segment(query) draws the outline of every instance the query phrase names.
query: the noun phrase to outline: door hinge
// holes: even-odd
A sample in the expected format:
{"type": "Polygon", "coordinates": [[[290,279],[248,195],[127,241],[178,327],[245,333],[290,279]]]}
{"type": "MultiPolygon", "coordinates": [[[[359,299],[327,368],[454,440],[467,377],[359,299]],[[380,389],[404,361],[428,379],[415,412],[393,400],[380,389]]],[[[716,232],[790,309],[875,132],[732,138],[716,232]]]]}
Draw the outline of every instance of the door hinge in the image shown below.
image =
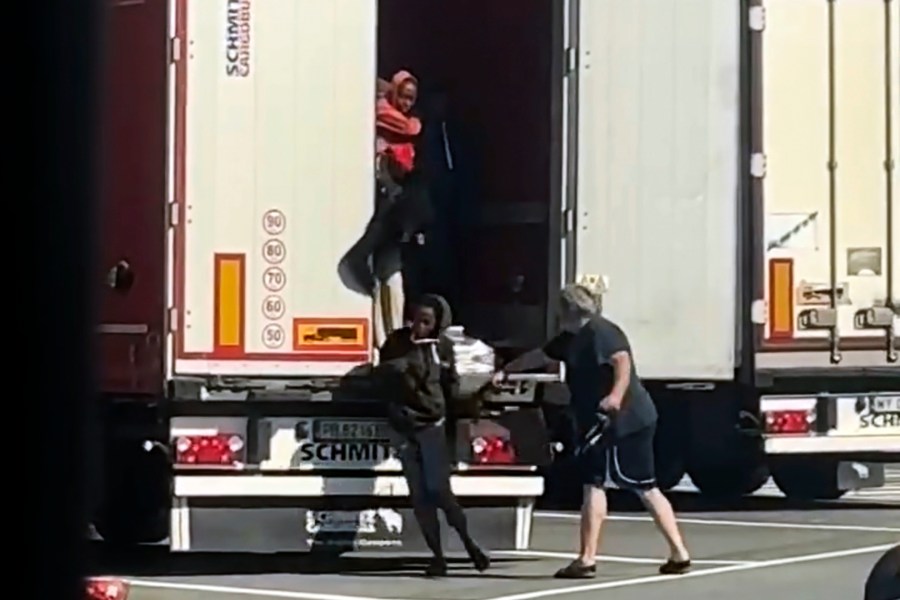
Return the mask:
{"type": "Polygon", "coordinates": [[[766,26],[766,11],[764,6],[756,6],[750,7],[748,13],[748,25],[750,30],[756,32],[763,32],[766,26]]]}
{"type": "Polygon", "coordinates": [[[172,37],[169,41],[169,62],[172,63],[178,62],[181,58],[181,39],[178,37],[172,37]]]}
{"type": "Polygon", "coordinates": [[[175,202],[168,203],[168,221],[169,227],[176,227],[179,223],[180,216],[179,215],[179,203],[175,202]]]}
{"type": "Polygon", "coordinates": [[[567,208],[563,210],[562,219],[562,234],[564,237],[570,235],[574,230],[574,212],[571,208],[567,208]]]}
{"type": "Polygon", "coordinates": [[[567,47],[564,52],[563,76],[567,76],[572,74],[578,69],[578,49],[574,47],[567,47]]]}
{"type": "Polygon", "coordinates": [[[750,158],[750,173],[752,177],[760,179],[765,177],[767,168],[767,158],[765,154],[760,152],[752,154],[750,158]]]}
{"type": "Polygon", "coordinates": [[[168,310],[168,326],[169,332],[174,333],[178,331],[178,310],[174,307],[170,307],[168,310]]]}

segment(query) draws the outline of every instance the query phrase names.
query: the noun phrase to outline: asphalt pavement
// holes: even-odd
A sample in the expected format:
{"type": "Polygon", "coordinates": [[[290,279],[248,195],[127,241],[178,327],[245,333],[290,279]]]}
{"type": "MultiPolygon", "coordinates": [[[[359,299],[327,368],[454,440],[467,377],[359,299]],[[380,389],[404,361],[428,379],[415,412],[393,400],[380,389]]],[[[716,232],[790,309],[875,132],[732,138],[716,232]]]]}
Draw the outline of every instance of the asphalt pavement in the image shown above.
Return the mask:
{"type": "Polygon", "coordinates": [[[570,559],[577,536],[577,515],[566,511],[537,513],[531,550],[524,552],[494,552],[495,566],[486,574],[475,573],[461,557],[452,564],[449,578],[429,581],[420,576],[425,556],[402,557],[355,553],[328,565],[310,563],[306,556],[207,555],[171,556],[162,548],[146,548],[131,556],[102,556],[101,566],[105,573],[119,575],[131,581],[130,600],[261,600],[272,598],[308,600],[530,600],[561,598],[587,600],[602,596],[605,600],[668,600],[672,598],[748,600],[861,600],[863,585],[873,564],[886,550],[900,542],[900,468],[890,473],[888,485],[878,493],[852,494],[842,502],[798,506],[767,490],[725,508],[704,502],[690,490],[670,493],[694,556],[695,570],[686,576],[658,576],[656,570],[665,554],[665,546],[649,519],[629,496],[615,491],[611,499],[612,516],[606,526],[597,579],[583,582],[556,581],[550,575],[570,559]]]}

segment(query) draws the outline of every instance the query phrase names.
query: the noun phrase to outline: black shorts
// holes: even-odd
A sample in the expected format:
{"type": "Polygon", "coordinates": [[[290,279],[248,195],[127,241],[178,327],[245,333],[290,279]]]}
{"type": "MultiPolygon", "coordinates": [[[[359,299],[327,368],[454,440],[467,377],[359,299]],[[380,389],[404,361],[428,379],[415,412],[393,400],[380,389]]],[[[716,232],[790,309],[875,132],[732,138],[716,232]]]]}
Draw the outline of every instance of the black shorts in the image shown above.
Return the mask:
{"type": "Polygon", "coordinates": [[[603,487],[608,476],[620,488],[633,491],[645,491],[656,487],[654,456],[654,446],[655,424],[620,438],[609,437],[584,452],[580,458],[581,462],[582,482],[586,485],[603,487]]]}

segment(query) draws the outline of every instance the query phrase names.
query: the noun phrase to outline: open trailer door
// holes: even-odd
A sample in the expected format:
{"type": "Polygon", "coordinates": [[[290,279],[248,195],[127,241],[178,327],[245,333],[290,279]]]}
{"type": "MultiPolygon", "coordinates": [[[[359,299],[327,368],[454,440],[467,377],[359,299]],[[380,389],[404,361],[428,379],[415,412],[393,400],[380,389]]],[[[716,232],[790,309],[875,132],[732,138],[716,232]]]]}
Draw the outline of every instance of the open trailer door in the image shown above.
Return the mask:
{"type": "Polygon", "coordinates": [[[371,358],[371,297],[351,290],[339,277],[338,264],[363,231],[373,211],[376,3],[353,0],[306,2],[287,0],[209,2],[202,0],[176,0],[176,37],[181,51],[176,62],[175,125],[174,334],[175,374],[256,377],[342,375],[371,358]]]}
{"type": "Polygon", "coordinates": [[[739,141],[740,3],[711,0],[660,2],[653,0],[580,1],[579,30],[579,69],[575,272],[607,282],[604,311],[628,330],[644,379],[732,380],[736,364],[738,297],[737,224],[738,220],[740,145],[739,141]]]}
{"type": "Polygon", "coordinates": [[[159,395],[163,392],[166,300],[166,164],[167,136],[168,0],[127,1],[106,1],[107,35],[103,74],[104,98],[100,119],[102,134],[102,183],[97,248],[100,289],[98,293],[99,310],[98,339],[100,388],[103,393],[130,395],[159,395]]]}
{"type": "Polygon", "coordinates": [[[757,197],[762,215],[764,250],[759,276],[766,307],[759,313],[763,331],[756,358],[757,369],[779,372],[827,368],[831,371],[861,369],[888,374],[897,370],[897,338],[900,333],[900,257],[897,249],[900,232],[900,187],[896,164],[900,141],[900,1],[860,1],[847,2],[757,2],[754,22],[760,49],[752,76],[756,88],[752,107],[761,130],[756,132],[757,197]]]}

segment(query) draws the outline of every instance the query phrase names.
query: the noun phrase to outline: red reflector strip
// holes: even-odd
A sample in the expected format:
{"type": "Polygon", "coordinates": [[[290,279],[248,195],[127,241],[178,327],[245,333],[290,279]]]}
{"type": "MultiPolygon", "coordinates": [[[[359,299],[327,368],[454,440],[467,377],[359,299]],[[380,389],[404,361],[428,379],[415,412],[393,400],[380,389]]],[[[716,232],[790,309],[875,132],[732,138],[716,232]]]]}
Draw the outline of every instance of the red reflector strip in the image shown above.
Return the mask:
{"type": "Polygon", "coordinates": [[[793,259],[778,258],[769,260],[769,339],[788,339],[793,338],[794,332],[793,259]]]}
{"type": "Polygon", "coordinates": [[[765,428],[767,433],[778,434],[805,434],[810,432],[814,416],[811,412],[803,410],[785,410],[783,411],[773,411],[765,413],[765,428]]]}
{"type": "Polygon", "coordinates": [[[215,254],[214,262],[214,354],[227,356],[242,355],[244,351],[245,303],[245,256],[241,254],[215,254]]]}
{"type": "Polygon", "coordinates": [[[243,463],[245,443],[240,436],[233,434],[216,434],[212,435],[180,436],[175,441],[175,449],[176,463],[182,465],[215,466],[237,466],[243,463]]]}

